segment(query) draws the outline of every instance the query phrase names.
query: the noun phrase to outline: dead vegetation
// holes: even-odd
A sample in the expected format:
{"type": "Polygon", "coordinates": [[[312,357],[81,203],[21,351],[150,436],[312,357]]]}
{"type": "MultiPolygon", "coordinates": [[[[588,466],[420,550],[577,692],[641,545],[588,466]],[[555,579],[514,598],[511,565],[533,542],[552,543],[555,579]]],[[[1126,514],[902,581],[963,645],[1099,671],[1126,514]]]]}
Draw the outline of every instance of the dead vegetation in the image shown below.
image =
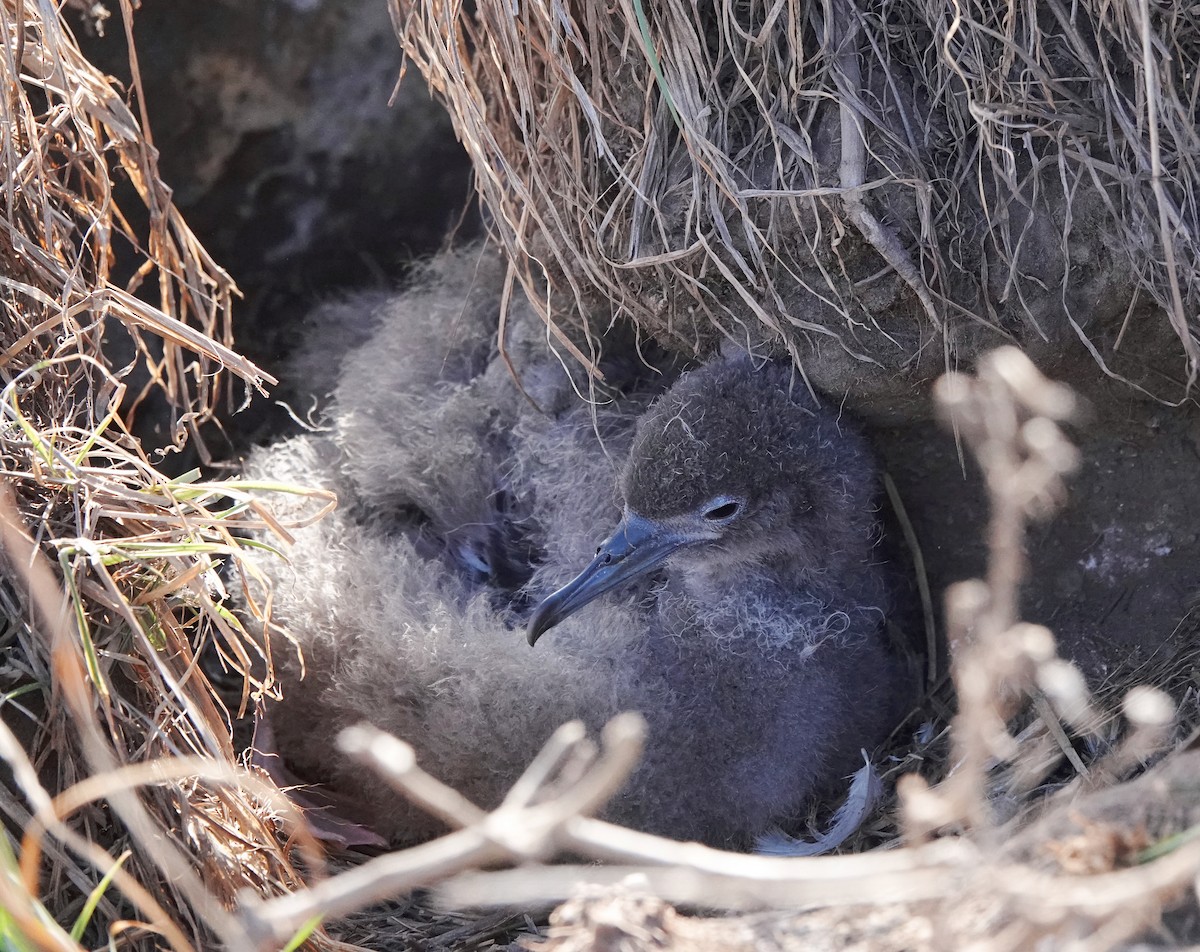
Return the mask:
{"type": "Polygon", "coordinates": [[[1156,320],[1170,321],[1186,360],[1150,379],[1152,389],[1180,398],[1197,371],[1195,310],[1200,281],[1195,165],[1200,16],[1194,6],[1148,2],[976,4],[722,1],[698,7],[685,1],[514,5],[456,0],[390,0],[404,50],[446,104],[474,164],[477,187],[521,284],[550,325],[584,323],[594,338],[613,316],[631,317],[643,331],[685,351],[705,352],[723,337],[791,352],[818,380],[851,375],[857,391],[885,388],[899,370],[924,380],[1006,337],[1051,356],[1078,339],[1107,367],[1156,320]]]}
{"type": "MultiPolygon", "coordinates": [[[[266,525],[247,486],[163,475],[129,431],[133,415],[150,400],[165,400],[173,410],[172,438],[180,443],[214,412],[219,394],[214,381],[240,379],[253,389],[274,381],[230,348],[231,278],[208,257],[173,206],[144,125],[111,82],[84,59],[62,16],[52,6],[17,1],[0,3],[4,186],[0,219],[0,455],[5,475],[0,520],[3,535],[2,734],[12,779],[0,787],[0,815],[22,846],[0,850],[0,942],[8,948],[73,948],[86,931],[91,943],[151,936],[176,948],[206,943],[242,888],[276,892],[301,882],[277,831],[276,814],[287,802],[253,778],[236,775],[227,717],[196,665],[196,653],[211,644],[231,666],[245,672],[264,651],[227,611],[217,565],[239,557],[239,530],[266,525]],[[69,934],[59,923],[78,917],[78,935],[69,934]]],[[[263,681],[247,678],[243,698],[270,689],[269,663],[263,681]]]]}
{"type": "MultiPolygon", "coordinates": [[[[237,579],[249,531],[289,539],[260,497],[287,487],[165,476],[130,433],[132,415],[150,399],[169,400],[181,440],[215,411],[217,380],[270,381],[230,348],[231,280],[208,258],[172,206],[141,116],[84,60],[60,16],[48,4],[1,0],[5,188],[0,226],[0,458],[3,462],[0,696],[0,815],[0,945],[19,950],[118,947],[338,948],[317,925],[376,900],[440,882],[442,902],[547,908],[590,883],[620,887],[577,897],[557,914],[547,949],[603,948],[600,938],[676,948],[804,947],[921,948],[943,943],[1014,949],[1051,941],[1093,949],[1116,948],[1186,896],[1200,867],[1195,815],[1196,753],[1186,745],[1141,780],[1119,782],[1166,746],[1174,721],[1161,693],[1146,688],[1127,695],[1125,738],[1097,762],[1084,764],[1071,740],[1095,733],[1093,700],[1046,630],[1021,623],[1016,611],[1024,525],[1059,502],[1074,453],[1057,427],[1072,399],[1011,350],[989,357],[977,378],[948,377],[939,390],[943,408],[987,472],[994,510],[990,575],[951,592],[948,616],[959,705],[945,780],[932,786],[914,775],[902,785],[895,848],[860,855],[792,860],[728,854],[656,839],[594,821],[587,814],[619,785],[638,753],[637,721],[614,722],[599,752],[567,725],[496,814],[485,815],[408,761],[395,739],[358,734],[362,755],[460,829],[434,842],[329,876],[288,802],[261,774],[239,767],[225,711],[196,659],[212,649],[243,679],[242,705],[273,690],[269,645],[226,610],[223,579],[237,579]],[[1086,767],[1014,836],[992,810],[998,779],[1018,794],[1036,788],[1063,759],[1086,767]],[[668,903],[775,912],[712,922],[684,919],[668,903]],[[536,806],[536,793],[570,759],[590,767],[536,806]],[[1018,744],[1008,721],[1031,703],[1037,716],[1018,744]],[[565,851],[610,865],[540,866],[565,851]],[[104,340],[117,329],[134,345],[118,360],[104,340]],[[524,864],[516,871],[476,872],[501,861],[524,864]]],[[[597,157],[583,184],[616,170],[603,203],[583,203],[605,243],[556,246],[545,190],[509,159],[483,187],[506,215],[501,230],[530,289],[542,288],[525,253],[536,251],[583,300],[595,285],[654,328],[646,282],[694,291],[696,321],[724,321],[751,296],[766,327],[782,318],[779,261],[821,250],[788,245],[756,202],[773,202],[827,231],[842,214],[909,286],[930,322],[950,320],[949,274],[962,266],[936,228],[893,245],[870,203],[876,154],[847,159],[831,192],[784,127],[723,152],[705,145],[697,89],[669,86],[683,55],[705,56],[681,8],[635,3],[618,8],[635,32],[610,36],[589,22],[591,64],[646,37],[658,54],[615,62],[607,92],[594,68],[568,98],[551,99],[577,126],[536,125],[519,95],[503,134],[561,134],[554,149],[597,157]],[[700,220],[698,200],[740,237],[719,249],[712,231],[675,244],[677,223],[700,220]],[[629,183],[653,184],[680,149],[704,161],[670,185],[683,204],[629,183]],[[754,166],[755,143],[778,150],[750,194],[735,172],[754,166]],[[645,96],[595,108],[624,83],[645,96]],[[632,241],[637,267],[610,265],[632,241]],[[654,41],[669,20],[680,47],[654,41]],[[723,296],[704,289],[714,273],[728,284],[723,296]]],[[[1155,76],[1194,75],[1191,11],[1105,5],[1101,25],[1124,42],[1091,49],[1098,69],[1114,73],[1107,159],[1096,159],[1075,136],[1095,102],[1048,70],[1049,50],[1027,51],[1017,29],[1066,8],[1016,8],[998,33],[963,17],[939,26],[964,75],[986,196],[1012,196],[1039,180],[1008,148],[1018,132],[1039,174],[1074,169],[1066,185],[1101,179],[1100,193],[1120,196],[1141,250],[1137,280],[1179,318],[1193,295],[1190,166],[1196,155],[1192,100],[1156,91],[1155,76]],[[1000,57],[1004,82],[984,66],[1000,57]]],[[[742,98],[717,106],[753,116],[768,78],[844,90],[852,65],[813,46],[804,23],[846,38],[873,25],[854,7],[756,8],[759,32],[784,21],[802,32],[796,60],[767,43],[770,67],[745,78],[742,98]]],[[[521,5],[521,20],[488,11],[514,30],[509,58],[566,49],[529,38],[542,7],[521,5]]],[[[837,334],[861,331],[838,264],[820,291],[852,318],[837,334]]],[[[941,183],[902,175],[932,227],[951,205],[927,201],[941,183]]],[[[840,134],[883,122],[864,102],[839,102],[840,134]]],[[[1003,214],[994,241],[1011,258],[1021,238],[1003,214]]],[[[750,49],[757,36],[723,19],[726,40],[750,49]]],[[[860,87],[883,96],[869,78],[888,57],[881,46],[860,87]]],[[[382,917],[378,936],[353,935],[365,947],[380,948],[390,924],[382,917]]],[[[330,503],[312,492],[312,519],[330,503]]],[[[473,938],[495,937],[495,918],[473,938]]]]}

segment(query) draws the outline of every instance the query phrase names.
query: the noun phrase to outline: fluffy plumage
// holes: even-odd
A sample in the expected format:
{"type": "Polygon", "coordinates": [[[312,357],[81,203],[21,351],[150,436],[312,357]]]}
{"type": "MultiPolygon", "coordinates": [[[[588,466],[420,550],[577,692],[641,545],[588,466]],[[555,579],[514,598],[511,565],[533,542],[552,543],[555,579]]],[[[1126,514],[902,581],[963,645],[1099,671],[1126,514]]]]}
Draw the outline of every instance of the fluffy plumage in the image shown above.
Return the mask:
{"type": "Polygon", "coordinates": [[[860,436],[828,410],[818,408],[790,366],[779,362],[755,363],[745,354],[720,359],[683,377],[637,422],[634,441],[621,478],[622,496],[630,510],[668,520],[694,513],[704,517],[710,502],[744,509],[726,524],[719,539],[682,550],[672,558],[680,569],[712,577],[704,585],[736,586],[740,576],[763,569],[792,593],[802,590],[874,612],[877,621],[888,608],[882,573],[873,554],[878,538],[876,515],[876,473],[869,451],[860,436]]]}
{"type": "Polygon", "coordinates": [[[641,710],[650,724],[645,760],[607,815],[644,830],[740,847],[862,764],[858,749],[876,744],[894,724],[907,693],[882,635],[888,595],[875,550],[874,469],[862,441],[829,411],[817,409],[785,365],[754,366],[746,356],[730,356],[682,377],[648,410],[664,382],[632,361],[607,368],[624,394],[592,408],[578,400],[565,366],[548,354],[540,322],[522,311],[510,323],[509,347],[538,410],[519,394],[496,353],[495,330],[502,271],[493,258],[450,256],[437,263],[411,291],[389,299],[372,298],[377,331],[344,360],[328,433],[301,436],[255,454],[249,468],[261,474],[334,488],[343,502],[330,518],[298,533],[289,565],[264,559],[261,567],[276,585],[276,614],[304,649],[307,677],[292,659],[281,663],[286,698],[270,715],[281,751],[294,773],[352,796],[360,818],[399,844],[438,833],[438,824],[334,753],[333,737],[345,726],[365,719],[412,742],[423,765],[484,807],[492,807],[554,729],[574,717],[595,729],[620,710],[641,710]],[[627,509],[678,525],[729,496],[740,508],[719,534],[677,548],[658,572],[645,573],[564,617],[533,649],[523,638],[530,605],[571,580],[627,509]]]}

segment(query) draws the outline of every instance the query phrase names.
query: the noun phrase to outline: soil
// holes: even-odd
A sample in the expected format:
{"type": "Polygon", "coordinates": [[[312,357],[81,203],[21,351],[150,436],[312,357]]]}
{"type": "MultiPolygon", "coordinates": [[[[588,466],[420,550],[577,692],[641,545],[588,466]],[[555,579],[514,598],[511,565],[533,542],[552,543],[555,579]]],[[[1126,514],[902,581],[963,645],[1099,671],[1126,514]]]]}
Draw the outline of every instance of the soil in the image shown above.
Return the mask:
{"type": "MultiPolygon", "coordinates": [[[[1196,568],[1200,554],[1200,413],[1192,401],[1180,407],[1167,407],[1106,376],[1093,363],[1080,361],[1067,378],[1088,403],[1071,433],[1082,454],[1080,468],[1069,481],[1069,498],[1061,513],[1031,528],[1027,543],[1029,571],[1023,602],[1026,619],[1049,626],[1059,639],[1061,653],[1079,663],[1095,687],[1142,661],[1185,652],[1195,633],[1194,611],[1199,590],[1196,568]]],[[[874,429],[873,436],[901,495],[920,542],[932,592],[939,593],[954,582],[982,574],[986,555],[984,542],[988,508],[978,472],[972,462],[961,463],[952,433],[930,420],[874,429]]]]}
{"type": "MultiPolygon", "coordinates": [[[[144,0],[135,15],[134,32],[145,104],[163,176],[175,191],[175,201],[205,247],[235,278],[244,296],[235,309],[238,350],[262,367],[279,367],[300,339],[297,330],[315,302],[346,288],[394,287],[416,261],[436,251],[453,231],[469,238],[479,226],[470,195],[468,158],[456,140],[448,117],[413,70],[399,84],[402,56],[384,0],[283,0],[266,4],[234,0],[144,0]]],[[[210,454],[219,461],[289,425],[287,415],[274,401],[292,395],[279,390],[205,436],[210,454]]],[[[119,11],[98,37],[84,16],[76,28],[86,55],[134,93],[119,11]]],[[[138,434],[148,447],[166,444],[170,431],[166,407],[151,407],[136,420],[138,434]]],[[[198,463],[193,449],[165,460],[167,467],[181,472],[198,463]]],[[[230,413],[240,404],[241,392],[234,395],[230,413]]]]}

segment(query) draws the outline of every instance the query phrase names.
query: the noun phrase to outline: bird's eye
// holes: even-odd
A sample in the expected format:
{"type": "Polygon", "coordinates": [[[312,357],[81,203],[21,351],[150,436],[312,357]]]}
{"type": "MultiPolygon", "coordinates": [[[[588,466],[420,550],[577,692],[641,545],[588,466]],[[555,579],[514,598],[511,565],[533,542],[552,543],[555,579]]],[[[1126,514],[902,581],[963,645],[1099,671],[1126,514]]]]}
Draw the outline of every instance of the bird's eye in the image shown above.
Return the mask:
{"type": "Polygon", "coordinates": [[[737,515],[741,508],[741,504],[738,500],[720,499],[714,501],[704,513],[704,518],[709,521],[718,522],[726,521],[737,515]]]}

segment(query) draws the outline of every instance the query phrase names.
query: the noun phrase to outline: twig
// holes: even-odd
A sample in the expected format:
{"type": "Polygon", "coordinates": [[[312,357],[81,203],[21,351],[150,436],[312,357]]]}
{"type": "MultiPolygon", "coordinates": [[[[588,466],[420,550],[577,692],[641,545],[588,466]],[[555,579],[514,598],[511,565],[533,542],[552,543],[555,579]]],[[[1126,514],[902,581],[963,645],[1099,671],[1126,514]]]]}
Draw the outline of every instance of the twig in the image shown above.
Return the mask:
{"type": "Polygon", "coordinates": [[[950,373],[939,380],[934,390],[940,414],[968,442],[983,471],[992,507],[988,533],[989,560],[986,581],[975,580],[953,586],[946,596],[954,679],[960,708],[952,735],[957,768],[931,799],[914,781],[908,781],[910,834],[922,838],[933,826],[968,821],[979,830],[991,824],[985,793],[986,772],[992,759],[1010,759],[1017,749],[1005,726],[1017,697],[1031,689],[1039,672],[1046,670],[1046,684],[1062,684],[1062,678],[1052,681],[1049,666],[1067,664],[1056,657],[1053,635],[1043,627],[1018,624],[1018,593],[1025,569],[1024,536],[1027,519],[1044,514],[1064,496],[1063,479],[1077,464],[1078,454],[1055,424],[1074,412],[1074,397],[1068,389],[1045,379],[1019,349],[1005,346],[981,359],[978,377],[950,373]]]}
{"type": "Polygon", "coordinates": [[[339,747],[352,758],[370,767],[397,790],[454,829],[466,828],[484,821],[486,814],[456,791],[432,777],[417,766],[415,754],[411,746],[396,738],[367,724],[361,724],[343,731],[339,738],[339,747]]]}
{"type": "MultiPolygon", "coordinates": [[[[841,879],[827,876],[828,864],[837,857],[776,858],[778,869],[751,876],[729,861],[738,858],[765,862],[766,858],[723,853],[728,871],[723,873],[680,862],[660,866],[630,865],[620,866],[570,865],[531,867],[496,872],[470,872],[451,878],[436,889],[437,902],[449,908],[512,908],[545,909],[576,896],[585,888],[615,886],[635,875],[649,893],[673,904],[737,912],[874,905],[932,900],[962,894],[968,867],[964,854],[973,852],[961,842],[949,841],[906,852],[912,867],[903,870],[873,869],[881,853],[848,858],[858,860],[853,875],[841,879]],[[800,866],[809,859],[815,864],[810,870],[800,866]]],[[[669,856],[679,844],[662,840],[662,852],[669,856]]]]}
{"type": "Polygon", "coordinates": [[[555,855],[571,841],[564,829],[583,815],[602,806],[625,781],[641,753],[645,726],[640,716],[627,714],[616,717],[604,729],[602,754],[579,779],[544,802],[526,806],[553,779],[548,766],[563,763],[573,746],[587,742],[578,724],[569,724],[559,729],[514,788],[519,793],[491,814],[484,813],[456,792],[417,767],[409,746],[372,728],[358,726],[342,734],[354,754],[384,773],[385,777],[407,795],[453,825],[465,827],[429,843],[380,857],[307,889],[264,902],[251,895],[245,896],[239,917],[257,947],[266,948],[286,940],[297,928],[316,917],[338,917],[419,886],[432,884],[464,870],[504,862],[526,862],[555,855]]]}
{"type": "Polygon", "coordinates": [[[265,901],[255,894],[246,892],[238,912],[249,941],[247,947],[261,949],[277,948],[306,923],[318,917],[328,919],[338,918],[382,900],[405,894],[414,888],[431,884],[460,871],[502,861],[505,853],[477,829],[473,827],[451,833],[428,843],[372,859],[355,868],[303,890],[265,901]]]}
{"type": "Polygon", "coordinates": [[[860,25],[854,0],[826,0],[826,16],[830,18],[838,68],[834,73],[840,96],[839,106],[841,155],[839,169],[842,202],[851,220],[865,239],[896,272],[915,294],[935,329],[942,331],[943,322],[928,285],[895,233],[885,228],[867,207],[863,198],[863,186],[866,180],[866,146],[862,114],[854,105],[859,101],[863,86],[856,41],[860,25]]]}

